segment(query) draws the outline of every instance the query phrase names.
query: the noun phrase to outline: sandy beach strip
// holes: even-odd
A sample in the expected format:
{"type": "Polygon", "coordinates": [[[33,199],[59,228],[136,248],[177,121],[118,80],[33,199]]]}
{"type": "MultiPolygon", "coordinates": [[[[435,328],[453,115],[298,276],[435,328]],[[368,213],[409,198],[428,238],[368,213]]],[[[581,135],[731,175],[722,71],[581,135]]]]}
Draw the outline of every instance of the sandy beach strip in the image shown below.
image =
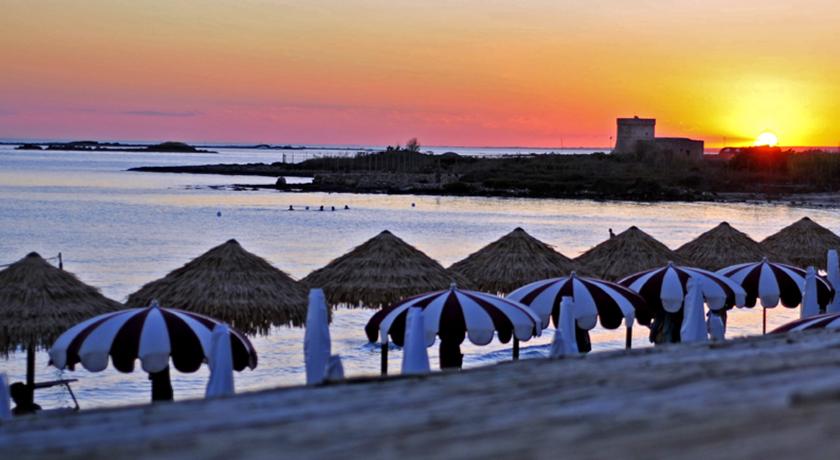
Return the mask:
{"type": "Polygon", "coordinates": [[[529,360],[419,378],[398,378],[312,388],[298,387],[243,394],[229,399],[86,411],[75,414],[43,414],[0,425],[0,452],[15,452],[15,458],[358,458],[674,458],[836,458],[840,452],[840,443],[832,442],[840,424],[840,333],[821,331],[791,335],[737,339],[721,345],[672,345],[652,349],[598,353],[582,358],[558,360],[529,360]]]}

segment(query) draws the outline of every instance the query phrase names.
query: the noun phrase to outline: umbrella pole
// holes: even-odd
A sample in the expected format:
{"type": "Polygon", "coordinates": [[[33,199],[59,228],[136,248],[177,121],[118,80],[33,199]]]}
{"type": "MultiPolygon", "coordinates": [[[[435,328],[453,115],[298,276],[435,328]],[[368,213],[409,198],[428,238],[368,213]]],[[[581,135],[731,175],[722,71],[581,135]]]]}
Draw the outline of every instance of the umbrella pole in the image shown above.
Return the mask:
{"type": "Polygon", "coordinates": [[[30,344],[27,348],[26,373],[26,385],[29,390],[28,395],[30,399],[30,403],[34,402],[35,369],[35,346],[30,344]]]}
{"type": "Polygon", "coordinates": [[[388,343],[384,341],[381,345],[381,375],[388,375],[388,343]]]}
{"type": "Polygon", "coordinates": [[[513,360],[519,360],[520,352],[520,346],[519,339],[515,337],[514,336],[513,345],[513,350],[512,352],[513,356],[513,360]]]}
{"type": "Polygon", "coordinates": [[[152,385],[152,402],[167,401],[173,401],[173,391],[170,377],[169,366],[158,372],[149,374],[149,379],[152,385]]]}
{"type": "Polygon", "coordinates": [[[632,349],[632,326],[627,326],[626,330],[625,349],[632,349]]]}
{"type": "Polygon", "coordinates": [[[763,314],[762,329],[762,334],[766,334],[767,310],[765,307],[762,307],[763,314]]]}

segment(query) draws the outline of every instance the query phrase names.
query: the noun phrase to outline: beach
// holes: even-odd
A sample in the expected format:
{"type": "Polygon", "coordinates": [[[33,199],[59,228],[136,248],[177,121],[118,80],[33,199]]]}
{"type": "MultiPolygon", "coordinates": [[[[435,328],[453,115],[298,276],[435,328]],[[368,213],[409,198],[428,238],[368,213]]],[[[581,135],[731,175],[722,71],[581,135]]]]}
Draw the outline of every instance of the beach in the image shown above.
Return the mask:
{"type": "Polygon", "coordinates": [[[840,360],[836,351],[840,344],[840,333],[825,331],[729,340],[722,344],[678,344],[651,349],[597,353],[577,358],[507,362],[470,370],[415,377],[363,380],[314,388],[296,387],[241,394],[228,399],[148,405],[21,418],[0,426],[0,448],[16,452],[16,458],[145,458],[168,459],[205,458],[479,458],[704,458],[832,458],[840,452],[830,436],[840,427],[836,414],[840,406],[840,360]]]}

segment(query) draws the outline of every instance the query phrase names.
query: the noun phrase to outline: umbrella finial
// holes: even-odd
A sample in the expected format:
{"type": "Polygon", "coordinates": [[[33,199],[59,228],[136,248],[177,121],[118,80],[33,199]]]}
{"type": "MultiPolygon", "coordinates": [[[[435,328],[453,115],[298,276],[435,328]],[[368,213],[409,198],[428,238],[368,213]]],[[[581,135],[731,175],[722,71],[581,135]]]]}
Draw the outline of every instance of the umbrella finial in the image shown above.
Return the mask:
{"type": "Polygon", "coordinates": [[[762,259],[762,263],[765,264],[769,262],[768,259],[768,257],[764,256],[762,259]]]}
{"type": "Polygon", "coordinates": [[[572,272],[571,270],[569,277],[571,278],[575,278],[576,276],[577,275],[575,270],[573,270],[572,272]]]}
{"type": "Polygon", "coordinates": [[[150,304],[150,308],[161,308],[157,299],[152,299],[151,303],[150,304]]]}
{"type": "Polygon", "coordinates": [[[450,285],[450,290],[456,290],[457,288],[457,283],[453,280],[450,285]]]}

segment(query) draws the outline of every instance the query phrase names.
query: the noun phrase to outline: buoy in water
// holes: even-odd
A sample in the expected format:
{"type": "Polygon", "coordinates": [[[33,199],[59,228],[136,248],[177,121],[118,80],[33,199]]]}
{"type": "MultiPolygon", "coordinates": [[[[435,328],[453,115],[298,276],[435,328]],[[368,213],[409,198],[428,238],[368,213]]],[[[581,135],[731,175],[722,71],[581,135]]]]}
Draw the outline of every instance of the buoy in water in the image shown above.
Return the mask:
{"type": "Polygon", "coordinates": [[[344,208],[345,210],[349,210],[350,209],[348,205],[345,205],[344,208]]]}
{"type": "Polygon", "coordinates": [[[217,211],[216,215],[217,217],[221,217],[222,213],[221,215],[221,211],[217,211]]]}
{"type": "Polygon", "coordinates": [[[289,209],[287,210],[291,211],[294,211],[294,209],[293,205],[289,205],[289,209]]]}

